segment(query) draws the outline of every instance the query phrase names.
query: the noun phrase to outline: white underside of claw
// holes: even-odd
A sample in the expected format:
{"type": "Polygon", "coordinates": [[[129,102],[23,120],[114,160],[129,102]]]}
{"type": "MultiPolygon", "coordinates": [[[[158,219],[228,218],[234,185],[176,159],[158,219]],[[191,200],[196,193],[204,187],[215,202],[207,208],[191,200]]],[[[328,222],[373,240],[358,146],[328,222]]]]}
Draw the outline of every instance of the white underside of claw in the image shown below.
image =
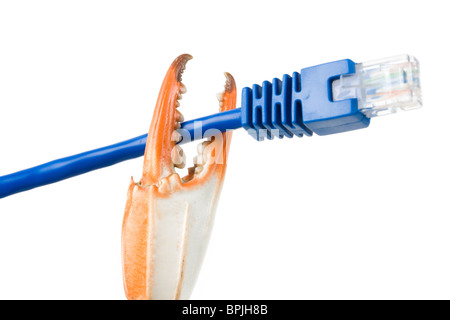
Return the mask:
{"type": "Polygon", "coordinates": [[[154,299],[188,299],[192,291],[201,267],[213,225],[217,200],[220,190],[215,190],[219,184],[216,177],[212,177],[201,188],[180,191],[165,198],[154,199],[148,213],[151,220],[149,224],[149,258],[151,257],[152,268],[149,269],[147,278],[150,282],[148,286],[148,295],[154,299]]]}

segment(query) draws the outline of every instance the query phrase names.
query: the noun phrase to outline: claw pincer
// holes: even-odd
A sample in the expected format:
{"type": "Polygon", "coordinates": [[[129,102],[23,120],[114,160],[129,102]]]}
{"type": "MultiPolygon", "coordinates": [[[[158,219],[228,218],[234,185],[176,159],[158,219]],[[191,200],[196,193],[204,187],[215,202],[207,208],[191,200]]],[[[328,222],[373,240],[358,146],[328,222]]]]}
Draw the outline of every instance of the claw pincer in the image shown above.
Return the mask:
{"type": "MultiPolygon", "coordinates": [[[[174,170],[185,166],[185,156],[183,150],[176,143],[179,137],[178,130],[184,118],[177,109],[181,95],[187,91],[180,80],[186,64],[192,57],[186,54],[178,57],[171,65],[163,82],[158,98],[148,136],[144,158],[143,177],[137,184],[132,178],[128,191],[122,234],[122,251],[124,283],[127,299],[185,299],[189,298],[197,277],[207,246],[226,169],[227,154],[231,138],[231,133],[220,133],[198,145],[198,154],[194,160],[194,166],[188,169],[188,174],[182,178],[174,170]]],[[[226,83],[224,92],[219,98],[221,111],[233,110],[236,105],[236,87],[233,77],[226,73],[226,83]]]]}

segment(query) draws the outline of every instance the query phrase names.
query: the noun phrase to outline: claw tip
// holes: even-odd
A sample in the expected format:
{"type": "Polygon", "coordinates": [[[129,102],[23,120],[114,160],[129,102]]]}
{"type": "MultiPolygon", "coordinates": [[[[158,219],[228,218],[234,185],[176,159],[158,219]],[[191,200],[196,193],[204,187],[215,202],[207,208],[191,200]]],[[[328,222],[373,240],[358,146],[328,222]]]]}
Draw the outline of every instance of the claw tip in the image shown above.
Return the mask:
{"type": "Polygon", "coordinates": [[[185,69],[186,63],[193,58],[191,55],[187,54],[183,54],[178,57],[175,60],[172,65],[175,69],[177,80],[178,81],[180,82],[182,80],[182,76],[183,72],[185,69]]]}
{"type": "Polygon", "coordinates": [[[226,92],[230,92],[235,89],[236,86],[235,81],[233,77],[230,73],[226,72],[224,72],[225,78],[226,76],[225,90],[226,92]]]}

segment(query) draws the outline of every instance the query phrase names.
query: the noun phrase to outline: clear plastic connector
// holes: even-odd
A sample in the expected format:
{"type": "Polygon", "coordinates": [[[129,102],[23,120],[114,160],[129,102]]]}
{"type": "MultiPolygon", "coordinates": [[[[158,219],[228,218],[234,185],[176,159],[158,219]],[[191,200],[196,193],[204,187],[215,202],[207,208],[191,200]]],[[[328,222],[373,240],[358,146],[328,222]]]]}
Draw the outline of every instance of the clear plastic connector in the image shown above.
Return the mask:
{"type": "Polygon", "coordinates": [[[419,63],[415,57],[408,55],[401,55],[394,57],[356,64],[356,70],[355,74],[342,76],[338,79],[333,81],[332,86],[333,100],[336,101],[354,98],[358,98],[358,108],[368,117],[372,117],[394,113],[400,110],[409,110],[418,108],[422,106],[422,102],[419,75],[419,63]]]}

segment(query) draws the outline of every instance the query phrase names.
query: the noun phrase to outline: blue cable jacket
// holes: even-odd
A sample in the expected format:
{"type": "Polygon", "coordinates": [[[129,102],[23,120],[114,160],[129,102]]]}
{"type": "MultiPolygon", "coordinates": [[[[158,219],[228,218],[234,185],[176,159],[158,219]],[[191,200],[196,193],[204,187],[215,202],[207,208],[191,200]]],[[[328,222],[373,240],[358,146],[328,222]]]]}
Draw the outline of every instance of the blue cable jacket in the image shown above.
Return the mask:
{"type": "Polygon", "coordinates": [[[178,130],[183,134],[185,131],[186,136],[190,136],[190,140],[188,139],[187,141],[183,139],[179,144],[189,143],[188,142],[205,138],[210,137],[217,134],[219,132],[217,131],[224,132],[227,130],[233,130],[242,127],[241,108],[235,109],[211,115],[201,118],[184,122],[181,125],[181,130],[178,130]]]}
{"type": "MultiPolygon", "coordinates": [[[[302,69],[301,74],[295,71],[292,76],[284,75],[283,80],[273,79],[272,83],[264,81],[262,86],[254,85],[243,89],[242,99],[242,108],[219,113],[182,123],[179,131],[182,137],[180,144],[208,137],[224,131],[244,127],[250,135],[258,140],[288,137],[317,134],[325,135],[368,127],[370,120],[358,108],[358,102],[356,98],[339,101],[332,101],[331,81],[342,75],[355,73],[355,62],[346,59],[302,69]]],[[[54,161],[26,170],[0,177],[0,198],[62,180],[123,161],[142,156],[145,151],[147,135],[143,135],[132,139],[112,145],[54,161]]]]}
{"type": "Polygon", "coordinates": [[[109,146],[71,156],[53,161],[28,169],[0,177],[0,198],[49,184],[66,179],[94,170],[113,165],[122,161],[138,157],[144,154],[147,134],[109,146]]]}
{"type": "MultiPolygon", "coordinates": [[[[31,168],[11,174],[0,177],[0,199],[10,195],[53,183],[121,162],[142,156],[145,151],[147,133],[140,136],[115,144],[53,161],[31,168]]],[[[208,129],[217,129],[223,132],[229,129],[235,129],[241,127],[241,116],[240,109],[236,109],[185,122],[181,124],[181,129],[187,130],[191,137],[191,141],[207,137],[216,134],[208,129]],[[195,132],[199,126],[199,122],[202,122],[202,129],[201,133],[195,132]]],[[[186,143],[190,141],[182,141],[179,143],[186,143]]]]}

